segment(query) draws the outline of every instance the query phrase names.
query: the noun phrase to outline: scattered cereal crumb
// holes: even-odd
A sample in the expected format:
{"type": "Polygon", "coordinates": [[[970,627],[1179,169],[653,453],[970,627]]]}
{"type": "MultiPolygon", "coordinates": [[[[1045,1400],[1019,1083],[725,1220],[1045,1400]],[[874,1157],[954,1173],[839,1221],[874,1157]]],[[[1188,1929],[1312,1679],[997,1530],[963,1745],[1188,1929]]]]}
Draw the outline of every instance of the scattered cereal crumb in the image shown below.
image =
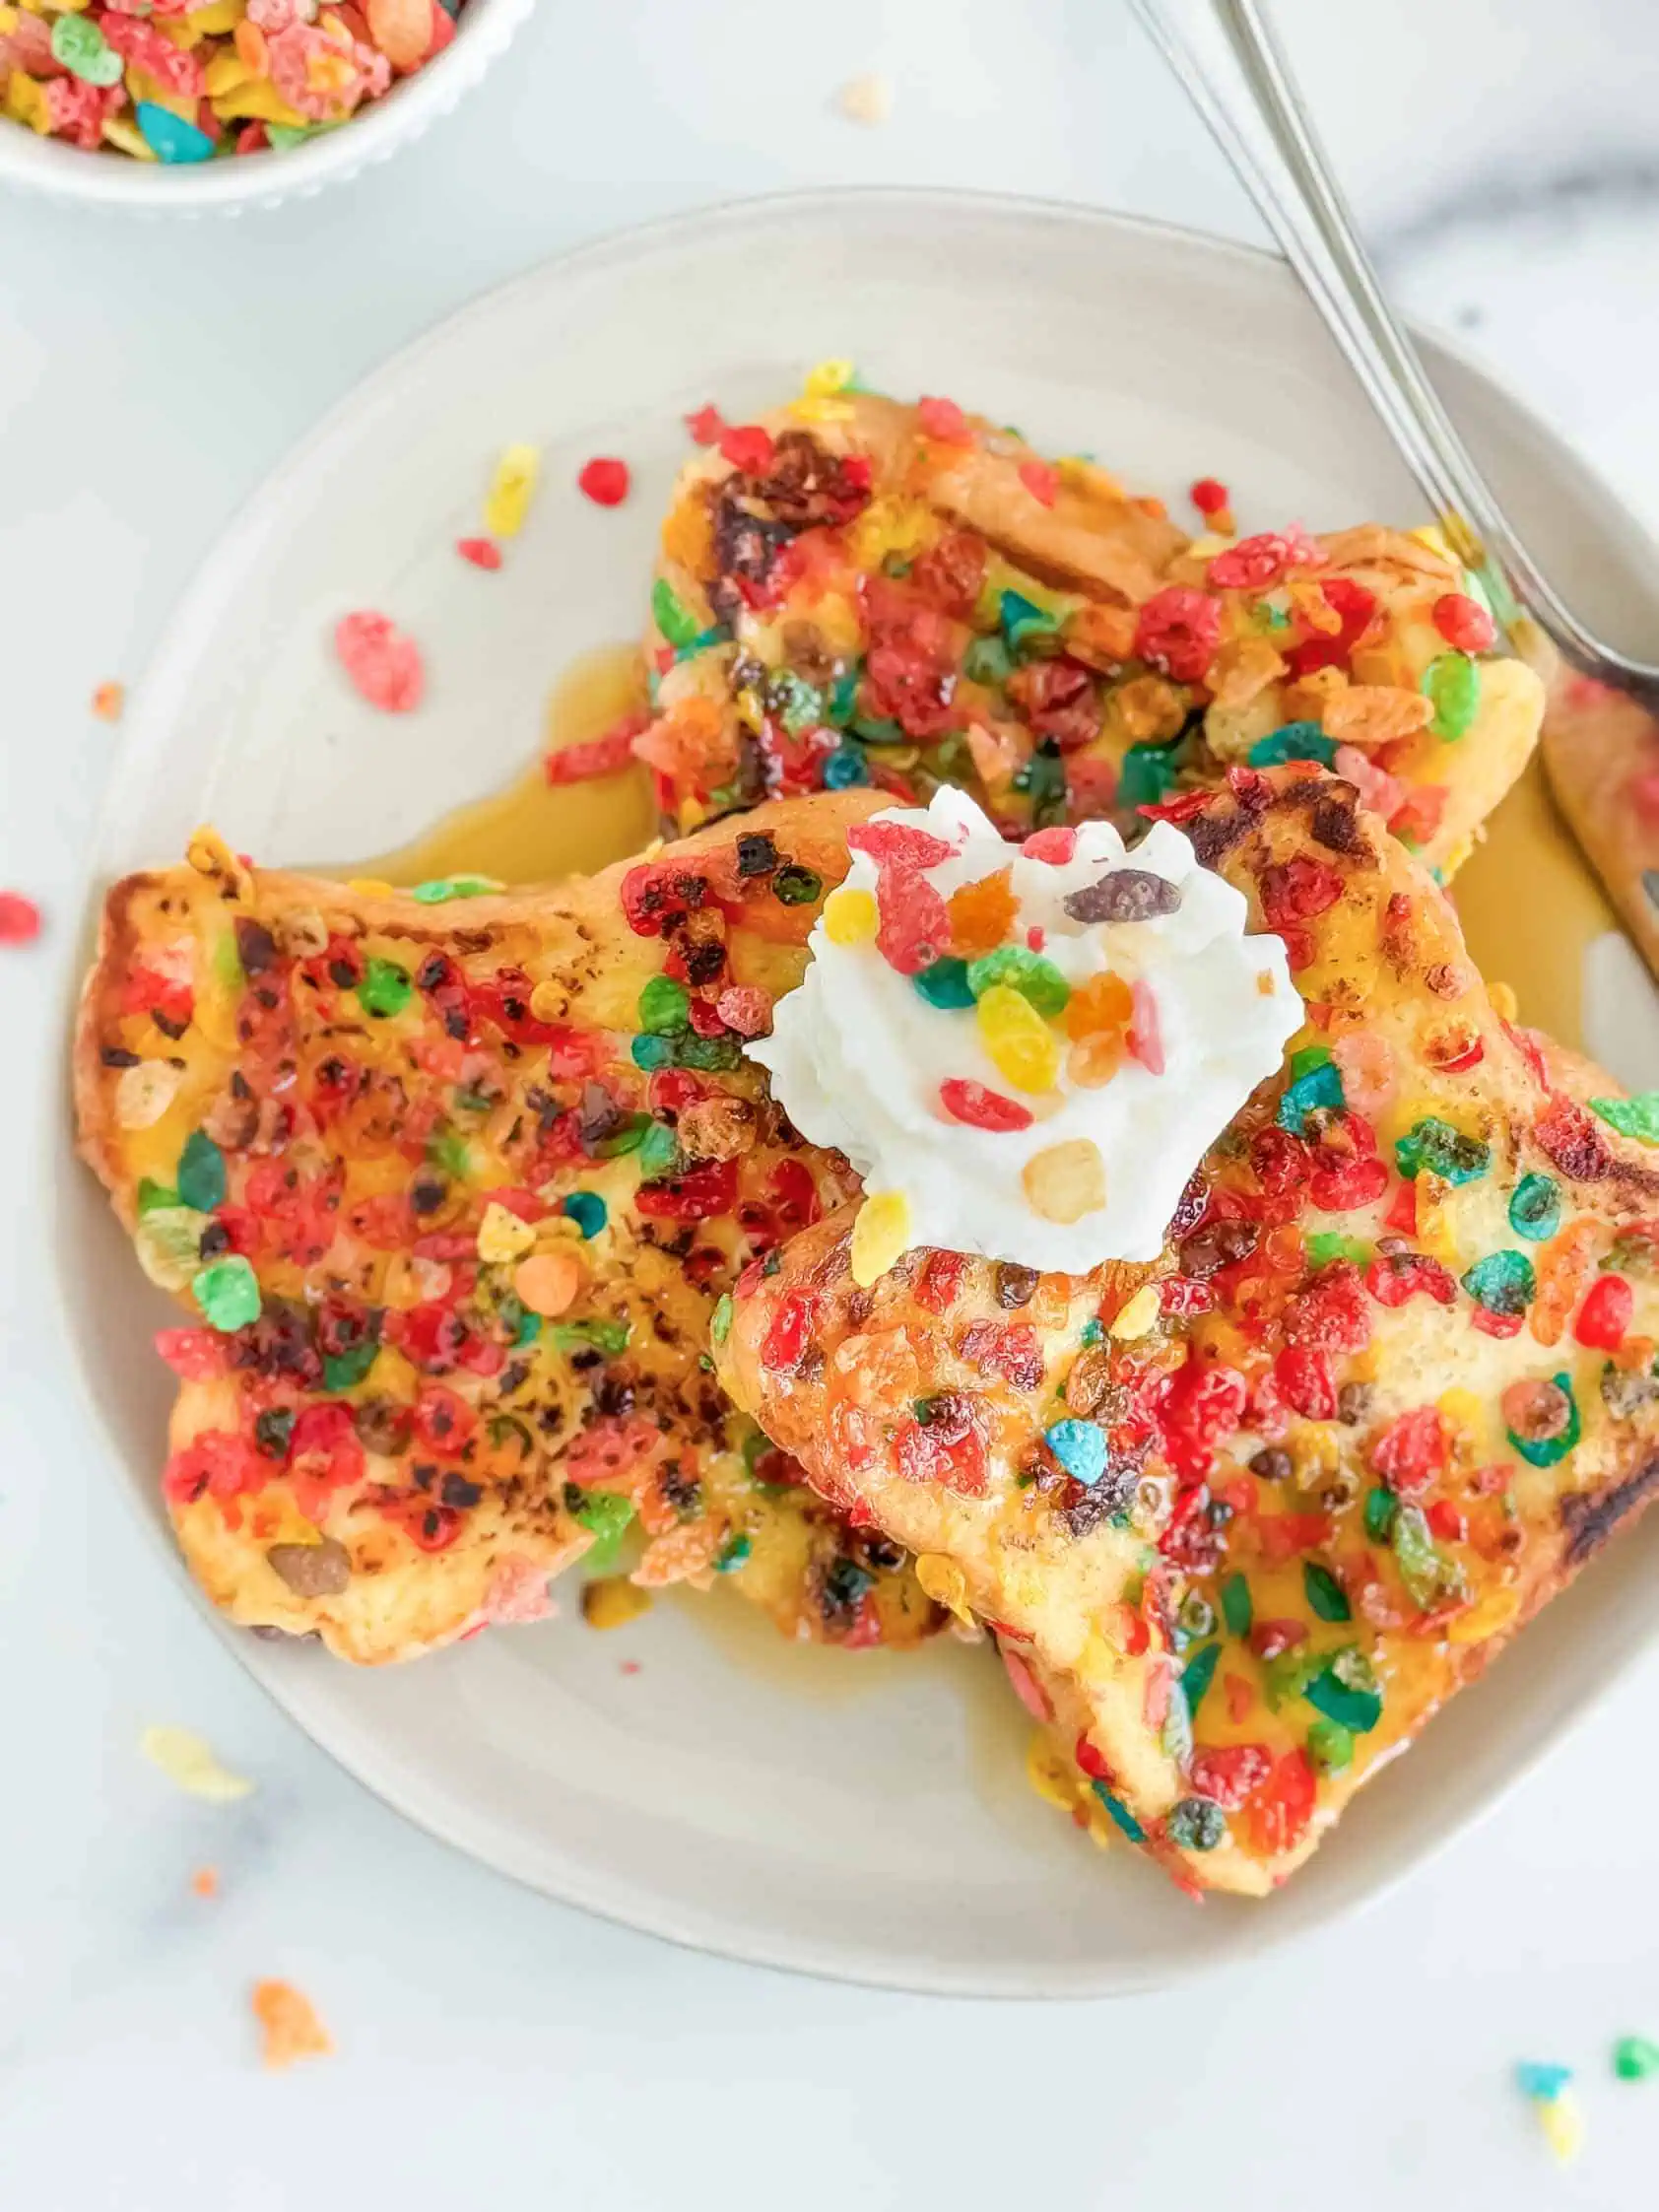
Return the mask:
{"type": "Polygon", "coordinates": [[[1546,2140],[1559,2163],[1565,2165],[1571,2163],[1581,2150],[1584,2132],[1584,2121],[1581,2109],[1570,2091],[1565,2090],[1550,2100],[1535,2102],[1538,2119],[1546,2140]]]}
{"type": "Polygon", "coordinates": [[[578,473],[578,488],[588,500],[601,506],[617,506],[625,502],[630,489],[630,473],[627,463],[619,458],[608,456],[598,456],[588,461],[578,473]]]}
{"type": "Polygon", "coordinates": [[[626,1575],[595,1578],[584,1584],[581,1594],[581,1607],[584,1620],[588,1626],[597,1630],[610,1630],[628,1625],[649,1609],[651,1601],[648,1591],[637,1586],[626,1575]]]}
{"type": "Polygon", "coordinates": [[[496,539],[515,537],[524,525],[540,471],[540,449],[527,443],[515,443],[504,448],[498,462],[485,500],[484,518],[486,531],[496,539]]]}
{"type": "Polygon", "coordinates": [[[1547,2102],[1559,2096],[1572,2080],[1572,2069],[1561,2064],[1521,2060],[1515,2067],[1515,2081],[1522,2095],[1533,2101],[1547,2102]]]}
{"type": "Polygon", "coordinates": [[[209,1865],[197,1868],[191,1876],[190,1889],[197,1898],[211,1899],[219,1895],[220,1877],[216,1868],[209,1865]]]}
{"type": "Polygon", "coordinates": [[[457,541],[455,549],[460,557],[479,569],[491,572],[498,571],[503,564],[501,550],[490,537],[463,537],[457,541]]]}
{"type": "Polygon", "coordinates": [[[331,2054],[335,2046],[308,1999],[287,1982],[269,1978],[256,1984],[251,1997],[252,2009],[263,2030],[262,2063],[270,2070],[282,2070],[300,2059],[331,2054]]]}
{"type": "Polygon", "coordinates": [[[31,943],[38,937],[41,927],[41,913],[36,904],[20,893],[0,892],[0,945],[16,946],[31,943]]]}
{"type": "Polygon", "coordinates": [[[627,1676],[637,1675],[640,1671],[640,1663],[636,1660],[628,1660],[621,1663],[621,1672],[627,1676]]]}
{"type": "Polygon", "coordinates": [[[255,1783],[225,1769],[203,1737],[181,1727],[157,1725],[145,1728],[139,1741],[142,1754],[185,1793],[211,1803],[230,1803],[251,1794],[255,1783]]]}
{"type": "Polygon", "coordinates": [[[95,691],[92,701],[92,710],[97,717],[111,722],[119,721],[124,708],[125,687],[121,682],[110,680],[100,684],[95,691]]]}
{"type": "Polygon", "coordinates": [[[386,712],[409,712],[419,705],[424,692],[425,674],[421,652],[414,640],[396,629],[387,616],[364,609],[344,616],[336,627],[334,639],[337,655],[352,685],[368,704],[386,712]]]}
{"type": "Polygon", "coordinates": [[[891,80],[878,73],[866,72],[853,77],[840,87],[835,97],[839,112],[848,120],[867,127],[876,127],[886,122],[892,114],[895,95],[891,80]]]}
{"type": "Polygon", "coordinates": [[[1659,2044],[1643,2037],[1627,2036],[1620,2040],[1614,2048],[1613,2063],[1615,2072],[1620,2079],[1629,2081],[1645,2080],[1659,2071],[1659,2044]]]}

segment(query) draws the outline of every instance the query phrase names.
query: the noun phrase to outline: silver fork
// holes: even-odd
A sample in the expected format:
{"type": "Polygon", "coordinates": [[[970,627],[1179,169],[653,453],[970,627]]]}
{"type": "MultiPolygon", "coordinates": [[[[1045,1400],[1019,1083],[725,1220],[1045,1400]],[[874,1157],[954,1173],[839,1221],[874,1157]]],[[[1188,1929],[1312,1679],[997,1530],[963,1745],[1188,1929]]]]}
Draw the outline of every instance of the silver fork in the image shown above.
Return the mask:
{"type": "MultiPolygon", "coordinates": [[[[1552,682],[1559,728],[1544,748],[1553,782],[1574,831],[1585,839],[1585,779],[1592,813],[1605,818],[1610,781],[1638,749],[1659,756],[1659,665],[1630,658],[1599,638],[1562,601],[1501,508],[1432,388],[1410,337],[1390,306],[1298,93],[1280,43],[1256,0],[1132,0],[1133,11],[1165,58],[1273,232],[1464,564],[1479,576],[1514,649],[1552,682]],[[1617,696],[1589,729],[1577,709],[1565,711],[1564,671],[1588,678],[1617,696]]],[[[1589,852],[1654,972],[1659,975],[1659,841],[1626,807],[1615,839],[1590,832],[1589,852]]]]}

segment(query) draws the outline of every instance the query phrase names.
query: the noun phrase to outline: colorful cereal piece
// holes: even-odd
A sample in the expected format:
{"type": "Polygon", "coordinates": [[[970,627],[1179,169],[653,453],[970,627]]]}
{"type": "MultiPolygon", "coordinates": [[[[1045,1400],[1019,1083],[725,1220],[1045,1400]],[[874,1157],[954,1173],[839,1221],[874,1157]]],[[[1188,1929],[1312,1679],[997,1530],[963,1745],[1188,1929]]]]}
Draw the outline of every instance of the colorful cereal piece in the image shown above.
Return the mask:
{"type": "Polygon", "coordinates": [[[299,2060],[331,2054],[335,2046],[310,2001],[290,1983],[276,1978],[258,1981],[251,1994],[251,2006],[263,2034],[262,2060],[268,2070],[283,2070],[299,2060]]]}
{"type": "Polygon", "coordinates": [[[1055,1018],[1064,1012],[1071,995],[1070,985],[1058,968],[1043,956],[1020,946],[1005,945],[967,965],[966,979],[975,999],[981,998],[991,986],[1011,986],[1045,1018],[1055,1018]]]}
{"type": "Polygon", "coordinates": [[[144,141],[161,163],[171,165],[195,164],[211,159],[215,150],[214,140],[205,132],[153,101],[139,101],[134,105],[134,116],[144,141]]]}
{"type": "Polygon", "coordinates": [[[1028,1161],[1021,1181],[1029,1204],[1041,1219],[1067,1226],[1103,1207],[1107,1199],[1103,1158],[1093,1140],[1079,1137],[1042,1150],[1028,1161]]]}
{"type": "Polygon", "coordinates": [[[1618,1132],[1647,1145],[1659,1145],[1659,1091],[1651,1091],[1624,1099],[1595,1099],[1590,1102],[1592,1111],[1618,1132]]]}
{"type": "Polygon", "coordinates": [[[842,886],[832,893],[825,904],[822,917],[826,934],[831,943],[842,946],[853,946],[874,940],[879,920],[876,899],[870,892],[856,887],[842,886]]]}
{"type": "Polygon", "coordinates": [[[871,1288],[895,1263],[910,1245],[912,1214],[909,1201],[902,1191],[893,1190],[868,1194],[855,1221],[848,1263],[854,1282],[861,1288],[871,1288]]]}
{"type": "Polygon", "coordinates": [[[39,935],[42,923],[40,910],[33,901],[21,894],[13,892],[0,892],[0,945],[19,946],[33,942],[39,935]]]}
{"type": "Polygon", "coordinates": [[[415,69],[425,58],[432,40],[432,0],[365,0],[365,12],[370,38],[394,69],[404,73],[415,69]]]}
{"type": "Polygon", "coordinates": [[[971,1080],[952,1078],[940,1083],[940,1103],[947,1116],[954,1121],[995,1133],[1016,1133],[1031,1127],[1034,1117],[1029,1108],[971,1080]]]}
{"type": "Polygon", "coordinates": [[[154,1725],[143,1730],[139,1747],[143,1755],[182,1791],[207,1803],[228,1804],[250,1796],[255,1786],[251,1780],[233,1774],[221,1763],[206,1740],[194,1732],[177,1726],[154,1725]]]}
{"type": "Polygon", "coordinates": [[[1043,1435],[1049,1450],[1073,1479],[1087,1487],[1099,1481],[1107,1465],[1107,1441],[1104,1433],[1095,1421],[1068,1418],[1051,1425],[1043,1435]]]}
{"type": "Polygon", "coordinates": [[[193,1276],[190,1287],[197,1304],[210,1326],[228,1334],[250,1324],[259,1317],[261,1303],[258,1281],[248,1260],[238,1253],[216,1261],[193,1276]]]}
{"type": "Polygon", "coordinates": [[[1621,2039],[1614,2048],[1613,2065],[1618,2078],[1627,2081],[1643,2081],[1659,2072],[1659,2044],[1645,2038],[1630,2036],[1621,2039]]]}
{"type": "Polygon", "coordinates": [[[977,1000],[976,1017],[983,1045],[1000,1074],[1018,1090],[1036,1094],[1052,1089],[1058,1076],[1060,1060],[1059,1040],[1051,1028],[1018,989],[996,982],[984,990],[977,1000]]]}
{"type": "Polygon", "coordinates": [[[420,704],[426,683],[422,655],[414,640],[398,631],[387,616],[364,609],[344,616],[336,626],[334,638],[337,655],[353,687],[368,704],[384,712],[409,712],[420,704]]]}
{"type": "Polygon", "coordinates": [[[538,447],[525,443],[515,443],[505,447],[497,464],[484,503],[485,530],[495,539],[511,539],[523,528],[539,473],[540,457],[538,447]]]}
{"type": "Polygon", "coordinates": [[[501,569],[503,557],[498,546],[490,537],[474,536],[457,540],[455,549],[458,555],[472,565],[488,572],[497,572],[501,569]]]}
{"type": "Polygon", "coordinates": [[[1425,672],[1421,688],[1434,708],[1429,727],[1433,735],[1447,741],[1461,738],[1471,726],[1479,709],[1482,680],[1479,665],[1465,652],[1452,651],[1435,656],[1425,672]]]}
{"type": "Polygon", "coordinates": [[[588,460],[577,476],[578,489],[593,503],[607,507],[618,506],[627,500],[630,487],[630,473],[627,463],[617,457],[602,456],[588,460]]]}

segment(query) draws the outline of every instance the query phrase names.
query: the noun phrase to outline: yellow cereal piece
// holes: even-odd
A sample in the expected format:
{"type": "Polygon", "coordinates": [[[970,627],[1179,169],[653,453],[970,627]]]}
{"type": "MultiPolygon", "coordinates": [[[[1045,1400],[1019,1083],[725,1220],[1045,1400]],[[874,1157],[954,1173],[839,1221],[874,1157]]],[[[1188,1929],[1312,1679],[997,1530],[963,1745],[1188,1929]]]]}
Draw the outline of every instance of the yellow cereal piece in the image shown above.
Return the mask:
{"type": "Polygon", "coordinates": [[[257,80],[254,73],[234,48],[228,48],[213,57],[206,65],[203,74],[204,89],[210,99],[222,97],[257,80]]]}
{"type": "Polygon", "coordinates": [[[520,1258],[532,1249],[536,1241],[536,1233],[533,1227],[498,1201],[492,1200],[486,1207],[477,1232],[477,1248],[479,1259],[487,1264],[505,1264],[520,1258]]]}
{"type": "Polygon", "coordinates": [[[961,1567],[944,1555],[923,1553],[917,1556],[914,1563],[917,1580],[925,1594],[952,1613],[964,1627],[974,1628],[977,1624],[965,1596],[965,1576],[961,1567]]]}
{"type": "Polygon", "coordinates": [[[850,1255],[850,1272],[858,1288],[871,1288],[894,1264],[910,1245],[912,1216],[909,1201],[901,1190],[869,1193],[863,1203],[853,1229],[850,1255]]]}
{"type": "Polygon", "coordinates": [[[153,1127],[167,1111],[183,1080],[182,1070],[163,1058],[139,1062],[122,1070],[114,1090],[114,1112],[117,1125],[125,1131],[153,1127]]]}
{"type": "Polygon", "coordinates": [[[1069,1813],[1078,1804],[1078,1794],[1070,1762],[1040,1733],[1033,1733],[1026,1757],[1026,1775],[1030,1787],[1047,1802],[1069,1813]]]}
{"type": "Polygon", "coordinates": [[[1493,1591],[1447,1623],[1442,1633],[1450,1643],[1466,1645],[1481,1642],[1508,1628],[1519,1612],[1520,1598],[1518,1589],[1500,1588],[1493,1591]]]}
{"type": "Polygon", "coordinates": [[[389,898],[397,896],[397,889],[384,879],[365,878],[348,879],[347,888],[354,893],[366,898],[389,898]]]}
{"type": "Polygon", "coordinates": [[[708,818],[708,809],[703,803],[694,798],[687,798],[681,802],[677,811],[678,828],[682,835],[688,834],[699,827],[708,818]]]}
{"type": "Polygon", "coordinates": [[[164,108],[180,119],[195,124],[197,116],[197,101],[192,98],[187,98],[169,90],[157,78],[140,68],[128,67],[124,81],[130,98],[136,102],[141,101],[164,108]]]}
{"type": "Polygon", "coordinates": [[[224,1768],[204,1738],[182,1727],[159,1725],[146,1728],[140,1738],[140,1751],[182,1791],[205,1802],[227,1804],[251,1795],[255,1784],[224,1768]]]}
{"type": "Polygon", "coordinates": [[[1000,982],[984,990],[976,1004],[976,1019],[983,1046],[1000,1074],[1015,1088],[1034,1095],[1054,1088],[1060,1065],[1061,1041],[1057,1034],[1017,988],[1000,982]]]}
{"type": "Polygon", "coordinates": [[[540,471],[539,449],[527,443],[515,443],[505,447],[496,467],[484,503],[484,522],[487,532],[498,539],[512,538],[522,529],[540,471]]]}
{"type": "Polygon", "coordinates": [[[831,396],[815,397],[801,396],[790,404],[789,412],[797,420],[811,424],[820,424],[850,421],[855,417],[855,410],[851,403],[831,396]]]}
{"type": "Polygon", "coordinates": [[[922,501],[884,495],[874,500],[854,523],[848,537],[852,563],[861,568],[876,568],[889,555],[909,558],[926,550],[938,535],[938,524],[931,508],[922,501]]]}
{"type": "Polygon", "coordinates": [[[7,80],[4,101],[5,111],[13,119],[33,128],[37,134],[44,135],[49,131],[49,114],[42,86],[23,71],[14,69],[7,80]]]}
{"type": "Polygon", "coordinates": [[[1160,1295],[1156,1284],[1146,1282],[1135,1292],[1109,1326],[1109,1335],[1117,1341],[1134,1341],[1146,1335],[1157,1321],[1161,1308],[1160,1295]]]}
{"type": "Polygon", "coordinates": [[[21,19],[20,12],[15,6],[0,6],[0,35],[7,35],[17,31],[21,19]]]}
{"type": "Polygon", "coordinates": [[[855,364],[848,358],[834,357],[820,361],[807,371],[803,387],[804,395],[813,398],[831,396],[845,391],[854,381],[855,364]]]}
{"type": "Polygon", "coordinates": [[[183,20],[190,29],[202,34],[230,34],[245,15],[245,0],[208,0],[208,4],[190,11],[183,20]]]}
{"type": "Polygon", "coordinates": [[[1104,1206],[1107,1197],[1103,1158],[1094,1140],[1079,1138],[1040,1150],[1026,1164],[1021,1180],[1028,1201],[1039,1218],[1066,1226],[1104,1206]]]}
{"type": "Polygon", "coordinates": [[[840,946],[854,946],[873,940],[877,933],[879,918],[876,900],[868,890],[843,886],[833,892],[826,902],[823,910],[823,922],[830,941],[840,946]]]}
{"type": "Polygon", "coordinates": [[[1564,2089],[1552,2099],[1535,2101],[1539,2123],[1545,2139],[1558,2161],[1563,2165],[1570,2164],[1582,2149],[1584,2126],[1582,2111],[1571,2091],[1564,2089]]]}
{"type": "Polygon", "coordinates": [[[1502,1021],[1514,1025],[1518,1016],[1518,1001],[1514,988],[1503,980],[1493,980],[1488,983],[1488,993],[1494,1011],[1502,1021]]]}
{"type": "Polygon", "coordinates": [[[221,121],[253,120],[277,123],[292,127],[304,127],[306,119],[280,97],[269,81],[255,83],[212,101],[215,114],[221,121]]]}
{"type": "Polygon", "coordinates": [[[586,1583],[581,1592],[581,1611],[585,1623],[595,1630],[606,1631],[626,1626],[650,1609],[650,1593],[624,1575],[598,1577],[586,1583]]]}

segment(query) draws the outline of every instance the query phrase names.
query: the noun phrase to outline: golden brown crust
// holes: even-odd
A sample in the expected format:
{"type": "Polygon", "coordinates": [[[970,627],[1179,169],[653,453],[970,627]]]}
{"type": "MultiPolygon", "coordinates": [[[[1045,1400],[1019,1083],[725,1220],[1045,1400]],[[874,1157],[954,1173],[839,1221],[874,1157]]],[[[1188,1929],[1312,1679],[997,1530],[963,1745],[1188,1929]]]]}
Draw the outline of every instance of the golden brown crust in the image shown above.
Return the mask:
{"type": "Polygon", "coordinates": [[[1659,726],[1641,703],[1590,680],[1561,672],[1555,679],[1543,737],[1543,757],[1553,793],[1569,827],[1608,891],[1629,935],[1657,976],[1659,972],[1659,726]]]}

